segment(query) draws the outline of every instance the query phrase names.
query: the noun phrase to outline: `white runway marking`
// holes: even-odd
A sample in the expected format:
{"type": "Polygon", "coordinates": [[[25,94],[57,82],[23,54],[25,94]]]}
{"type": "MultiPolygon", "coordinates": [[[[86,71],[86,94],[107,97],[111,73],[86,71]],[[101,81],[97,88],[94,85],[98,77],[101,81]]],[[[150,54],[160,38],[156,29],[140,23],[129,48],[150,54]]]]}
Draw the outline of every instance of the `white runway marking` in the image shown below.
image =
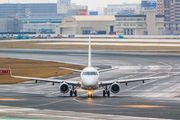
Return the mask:
{"type": "MultiPolygon", "coordinates": [[[[140,43],[91,43],[91,45],[101,45],[116,46],[164,46],[175,47],[179,47],[180,45],[180,44],[152,44],[148,43],[144,44],[140,43]]],[[[85,43],[75,42],[55,42],[53,43],[36,43],[34,44],[39,44],[44,45],[42,44],[47,45],[89,45],[89,43],[85,43]]]]}

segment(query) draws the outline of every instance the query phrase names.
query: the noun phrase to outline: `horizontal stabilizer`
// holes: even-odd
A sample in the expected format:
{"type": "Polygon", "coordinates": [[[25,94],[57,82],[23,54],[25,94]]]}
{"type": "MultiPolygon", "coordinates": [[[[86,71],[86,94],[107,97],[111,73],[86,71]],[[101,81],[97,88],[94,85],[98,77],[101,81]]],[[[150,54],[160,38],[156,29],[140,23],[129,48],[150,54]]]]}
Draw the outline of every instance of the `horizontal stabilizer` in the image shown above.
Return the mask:
{"type": "Polygon", "coordinates": [[[73,71],[77,72],[81,72],[81,70],[72,69],[68,68],[60,67],[61,69],[73,71]]]}
{"type": "Polygon", "coordinates": [[[98,73],[105,72],[113,70],[120,69],[118,68],[112,68],[108,69],[98,70],[100,72],[98,73]]]}

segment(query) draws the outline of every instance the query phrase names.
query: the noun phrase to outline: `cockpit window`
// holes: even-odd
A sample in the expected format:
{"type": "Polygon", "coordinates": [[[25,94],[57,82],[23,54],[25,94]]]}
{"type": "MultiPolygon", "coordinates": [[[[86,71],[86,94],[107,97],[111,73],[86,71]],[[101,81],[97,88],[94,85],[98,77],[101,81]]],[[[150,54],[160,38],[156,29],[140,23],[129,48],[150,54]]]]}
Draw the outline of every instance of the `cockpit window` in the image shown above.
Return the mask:
{"type": "Polygon", "coordinates": [[[84,72],[83,75],[97,75],[97,72],[84,72]]]}

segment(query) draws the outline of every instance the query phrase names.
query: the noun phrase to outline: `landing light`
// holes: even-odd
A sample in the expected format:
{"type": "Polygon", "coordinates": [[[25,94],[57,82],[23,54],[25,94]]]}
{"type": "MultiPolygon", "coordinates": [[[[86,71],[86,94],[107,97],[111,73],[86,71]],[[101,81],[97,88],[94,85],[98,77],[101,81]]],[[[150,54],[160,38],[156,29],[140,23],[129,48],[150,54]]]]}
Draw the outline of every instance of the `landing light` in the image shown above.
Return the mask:
{"type": "Polygon", "coordinates": [[[90,91],[87,93],[90,95],[93,93],[90,91]]]}
{"type": "Polygon", "coordinates": [[[79,82],[80,85],[83,83],[79,82]]]}
{"type": "Polygon", "coordinates": [[[98,84],[102,84],[100,81],[98,84]]]}

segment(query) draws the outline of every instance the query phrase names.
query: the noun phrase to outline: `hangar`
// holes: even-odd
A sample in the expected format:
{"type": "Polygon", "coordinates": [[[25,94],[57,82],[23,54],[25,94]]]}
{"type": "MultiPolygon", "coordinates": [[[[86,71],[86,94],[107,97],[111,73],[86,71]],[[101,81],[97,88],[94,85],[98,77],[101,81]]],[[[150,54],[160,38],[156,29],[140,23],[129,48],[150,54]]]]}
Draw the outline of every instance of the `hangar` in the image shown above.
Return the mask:
{"type": "Polygon", "coordinates": [[[69,16],[65,17],[62,21],[62,23],[57,23],[56,26],[56,34],[70,35],[81,34],[86,34],[87,31],[97,31],[105,34],[109,34],[110,31],[116,31],[114,30],[115,22],[115,17],[113,16],[98,16],[94,15],[96,16],[69,16]]]}

